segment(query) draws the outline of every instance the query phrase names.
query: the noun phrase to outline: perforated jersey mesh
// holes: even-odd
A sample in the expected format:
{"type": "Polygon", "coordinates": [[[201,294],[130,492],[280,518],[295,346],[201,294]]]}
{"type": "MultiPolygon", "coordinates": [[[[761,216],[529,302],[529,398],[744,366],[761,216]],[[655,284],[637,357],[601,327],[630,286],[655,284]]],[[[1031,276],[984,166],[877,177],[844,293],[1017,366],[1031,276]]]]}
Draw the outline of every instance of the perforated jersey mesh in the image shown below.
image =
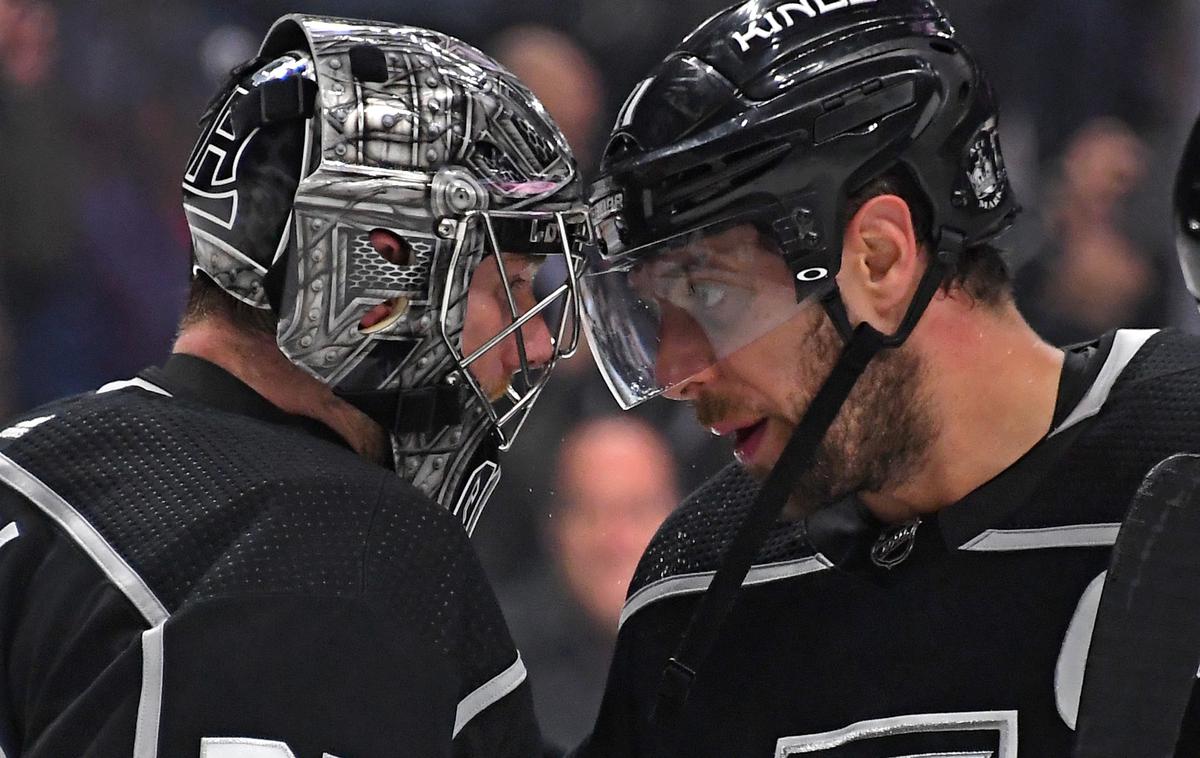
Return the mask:
{"type": "MultiPolygon", "coordinates": [[[[759,489],[758,484],[740,465],[735,463],[727,466],[688,497],[660,528],[640,562],[630,587],[630,595],[647,584],[669,576],[716,570],[723,553],[752,505],[759,489]]],[[[813,551],[803,539],[803,526],[794,522],[779,522],[773,526],[754,563],[761,564],[795,559],[812,555],[813,551]]]]}
{"type": "MultiPolygon", "coordinates": [[[[1119,522],[1141,480],[1156,463],[1178,452],[1200,452],[1200,337],[1165,330],[1152,338],[1131,360],[1113,387],[1099,415],[1086,421],[1081,436],[1029,498],[1028,505],[994,528],[1032,528],[1070,524],[1119,522]]],[[[716,569],[724,552],[757,494],[758,485],[740,466],[732,463],[695,491],[662,526],[642,558],[629,593],[665,577],[716,569]]],[[[761,564],[804,557],[812,554],[801,524],[776,523],[754,563],[761,564]]]]}
{"type": "Polygon", "coordinates": [[[285,593],[366,596],[393,609],[397,623],[414,630],[462,665],[468,691],[510,665],[515,654],[494,596],[458,522],[391,473],[366,462],[352,452],[297,431],[185,401],[133,389],[100,395],[80,396],[39,409],[38,414],[57,416],[8,446],[4,453],[43,481],[88,519],[146,582],[169,610],[214,597],[242,594],[285,593]]]}
{"type": "Polygon", "coordinates": [[[1200,451],[1200,338],[1167,330],[1151,338],[1135,356],[1114,385],[1105,404],[1068,453],[1058,465],[1055,476],[1046,479],[1032,499],[1030,507],[1018,512],[1005,527],[1027,528],[1058,524],[1120,521],[1138,485],[1155,464],[1175,453],[1200,451]]]}

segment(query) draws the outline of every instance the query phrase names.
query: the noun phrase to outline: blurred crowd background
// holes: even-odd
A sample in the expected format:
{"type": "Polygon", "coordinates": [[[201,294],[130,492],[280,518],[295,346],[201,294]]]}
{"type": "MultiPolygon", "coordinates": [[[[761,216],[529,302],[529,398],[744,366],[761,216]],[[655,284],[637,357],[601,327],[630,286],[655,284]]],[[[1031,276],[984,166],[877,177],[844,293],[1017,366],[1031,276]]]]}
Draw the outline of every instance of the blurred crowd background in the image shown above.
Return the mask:
{"type": "MultiPolygon", "coordinates": [[[[528,82],[563,128],[589,172],[624,96],[684,34],[727,3],[723,0],[341,0],[334,2],[263,0],[0,0],[0,413],[5,416],[63,394],[87,390],[160,361],[168,350],[186,290],[189,242],[177,188],[203,106],[231,67],[250,56],[273,18],[290,11],[320,12],[429,26],[458,36],[493,54],[528,82]]],[[[1118,326],[1173,326],[1200,332],[1200,324],[1176,271],[1170,228],[1169,190],[1178,153],[1200,106],[1200,0],[942,0],[941,4],[987,69],[999,96],[1007,163],[1026,213],[1009,238],[1020,305],[1039,331],[1058,344],[1083,340],[1118,326]]],[[[594,714],[629,577],[644,545],[681,496],[728,460],[729,451],[697,427],[686,410],[653,403],[621,418],[585,352],[563,366],[505,465],[505,480],[478,527],[475,538],[529,668],[548,737],[572,745],[585,733],[594,714]]]]}

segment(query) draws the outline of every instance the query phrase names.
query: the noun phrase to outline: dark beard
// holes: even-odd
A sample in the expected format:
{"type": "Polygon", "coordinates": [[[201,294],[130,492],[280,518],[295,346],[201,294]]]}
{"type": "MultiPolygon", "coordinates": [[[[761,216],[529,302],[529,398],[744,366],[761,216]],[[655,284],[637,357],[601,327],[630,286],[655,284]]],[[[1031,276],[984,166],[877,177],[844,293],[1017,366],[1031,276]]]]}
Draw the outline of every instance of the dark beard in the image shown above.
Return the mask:
{"type": "MultiPolygon", "coordinates": [[[[832,504],[855,492],[877,492],[901,483],[921,465],[936,434],[936,424],[921,391],[922,363],[910,348],[902,347],[882,351],[871,363],[858,381],[818,448],[811,466],[798,476],[792,488],[792,496],[785,512],[790,517],[798,517],[832,504]]],[[[828,318],[821,318],[801,347],[812,359],[807,365],[812,367],[804,386],[813,388],[811,393],[795,397],[793,405],[798,419],[806,412],[816,390],[828,375],[842,350],[843,342],[828,318]]]]}

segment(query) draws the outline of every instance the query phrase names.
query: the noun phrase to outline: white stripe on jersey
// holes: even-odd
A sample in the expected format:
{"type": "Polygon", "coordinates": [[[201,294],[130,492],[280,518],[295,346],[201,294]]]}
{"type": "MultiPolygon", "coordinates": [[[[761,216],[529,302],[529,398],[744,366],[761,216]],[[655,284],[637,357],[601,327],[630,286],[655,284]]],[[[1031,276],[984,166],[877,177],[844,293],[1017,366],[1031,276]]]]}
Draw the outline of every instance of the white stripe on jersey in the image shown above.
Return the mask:
{"type": "Polygon", "coordinates": [[[167,619],[168,612],[146,583],[125,560],[83,516],[44,483],[4,454],[0,453],[0,480],[24,496],[64,530],[132,603],[152,627],[167,619]]]}
{"type": "Polygon", "coordinates": [[[466,696],[457,706],[455,722],[452,735],[455,739],[462,729],[476,716],[517,688],[526,679],[527,673],[519,652],[516,659],[512,665],[466,696]]]}
{"type": "MultiPolygon", "coordinates": [[[[666,577],[643,587],[628,598],[621,613],[618,629],[638,611],[650,604],[669,597],[701,593],[707,590],[716,572],[708,571],[666,577]]],[[[766,583],[825,570],[832,567],[832,563],[821,554],[784,562],[752,566],[743,582],[742,587],[766,583]]]]}
{"type": "Polygon", "coordinates": [[[141,635],[143,664],[142,669],[142,685],[138,708],[133,754],[132,758],[157,758],[162,700],[164,656],[163,627],[160,623],[141,635]]]}

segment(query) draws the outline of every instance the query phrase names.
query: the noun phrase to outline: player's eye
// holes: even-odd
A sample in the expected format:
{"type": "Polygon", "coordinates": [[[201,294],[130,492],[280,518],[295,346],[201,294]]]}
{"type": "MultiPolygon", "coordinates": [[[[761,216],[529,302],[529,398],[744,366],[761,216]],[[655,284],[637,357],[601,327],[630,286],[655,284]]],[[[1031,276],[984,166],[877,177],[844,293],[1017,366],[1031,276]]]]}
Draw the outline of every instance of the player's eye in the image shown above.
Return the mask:
{"type": "Polygon", "coordinates": [[[689,295],[692,301],[702,308],[707,309],[717,308],[725,301],[728,295],[728,289],[725,285],[709,281],[694,281],[689,283],[689,295]]]}

